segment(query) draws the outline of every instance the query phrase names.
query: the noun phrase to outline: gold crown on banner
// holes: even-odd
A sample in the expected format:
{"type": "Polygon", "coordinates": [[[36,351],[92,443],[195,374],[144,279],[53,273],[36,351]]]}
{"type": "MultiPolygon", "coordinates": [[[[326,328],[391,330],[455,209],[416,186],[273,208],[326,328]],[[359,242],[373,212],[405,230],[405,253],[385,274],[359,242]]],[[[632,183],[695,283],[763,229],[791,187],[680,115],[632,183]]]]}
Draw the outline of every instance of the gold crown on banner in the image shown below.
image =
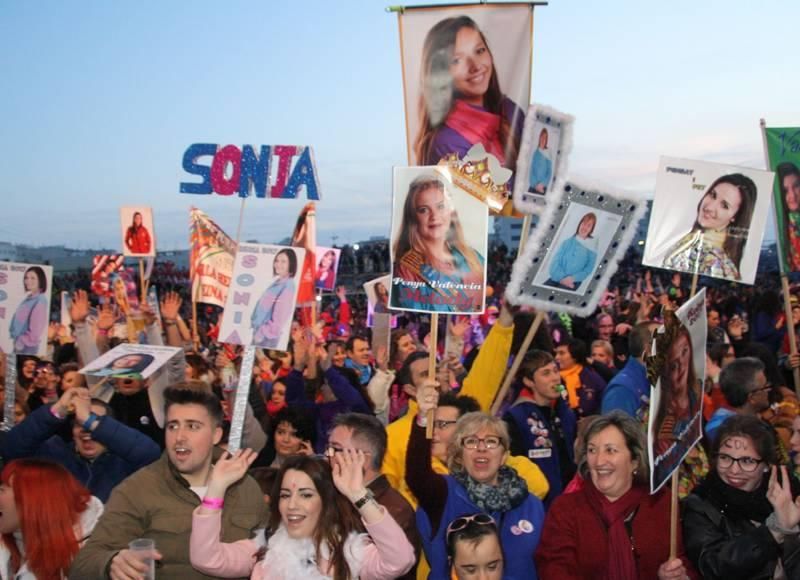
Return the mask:
{"type": "Polygon", "coordinates": [[[439,166],[446,166],[450,171],[453,183],[457,186],[488,205],[491,209],[500,212],[510,197],[510,191],[508,183],[512,175],[512,170],[503,167],[494,155],[486,152],[483,144],[476,144],[467,153],[461,160],[456,153],[452,153],[445,157],[439,162],[439,166]]]}

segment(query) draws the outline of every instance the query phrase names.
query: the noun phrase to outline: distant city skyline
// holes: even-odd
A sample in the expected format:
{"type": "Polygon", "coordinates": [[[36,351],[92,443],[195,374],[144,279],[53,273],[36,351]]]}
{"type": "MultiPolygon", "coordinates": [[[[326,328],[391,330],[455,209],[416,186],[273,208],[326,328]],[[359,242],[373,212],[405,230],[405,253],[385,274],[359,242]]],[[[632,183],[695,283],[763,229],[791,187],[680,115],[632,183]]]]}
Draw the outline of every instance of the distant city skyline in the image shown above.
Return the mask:
{"type": "MultiPolygon", "coordinates": [[[[0,93],[4,137],[0,143],[0,199],[4,200],[0,240],[16,244],[63,245],[73,248],[121,248],[119,206],[140,204],[153,207],[158,251],[187,248],[190,204],[205,210],[233,237],[239,221],[239,198],[179,194],[182,154],[191,143],[248,144],[300,144],[314,147],[323,198],[317,210],[319,244],[343,244],[389,234],[392,166],[406,164],[405,126],[396,17],[375,1],[278,3],[242,0],[221,10],[214,2],[64,3],[48,0],[39,3],[7,2],[0,5],[0,57],[6,90],[0,93]]],[[[775,23],[794,22],[800,17],[800,3],[784,0],[761,4],[679,0],[668,5],[617,0],[598,3],[557,0],[535,9],[532,99],[576,116],[569,176],[652,195],[660,154],[764,168],[759,119],[764,116],[771,126],[800,126],[796,102],[800,81],[783,69],[787,44],[775,23]]],[[[289,235],[304,200],[248,199],[241,238],[275,242],[289,235]]]]}

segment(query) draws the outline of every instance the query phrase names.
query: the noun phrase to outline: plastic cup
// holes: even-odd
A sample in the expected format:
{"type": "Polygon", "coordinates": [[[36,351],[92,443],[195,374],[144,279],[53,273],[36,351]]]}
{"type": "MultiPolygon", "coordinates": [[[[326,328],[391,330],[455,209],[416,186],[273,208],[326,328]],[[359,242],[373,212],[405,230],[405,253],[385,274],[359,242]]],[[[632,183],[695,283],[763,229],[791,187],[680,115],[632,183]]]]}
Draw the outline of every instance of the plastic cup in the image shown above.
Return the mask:
{"type": "Polygon", "coordinates": [[[149,566],[149,571],[144,575],[145,580],[155,580],[155,565],[154,552],[156,548],[154,539],[135,539],[129,543],[129,549],[137,558],[149,566]]]}

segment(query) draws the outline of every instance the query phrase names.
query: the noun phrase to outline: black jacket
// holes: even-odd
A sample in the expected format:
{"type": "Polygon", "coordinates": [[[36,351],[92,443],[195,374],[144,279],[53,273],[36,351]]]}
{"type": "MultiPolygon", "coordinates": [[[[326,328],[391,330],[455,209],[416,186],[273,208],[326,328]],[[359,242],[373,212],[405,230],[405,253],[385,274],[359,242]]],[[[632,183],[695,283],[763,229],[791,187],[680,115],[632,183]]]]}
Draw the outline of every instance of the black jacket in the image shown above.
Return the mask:
{"type": "Polygon", "coordinates": [[[683,503],[683,540],[689,557],[703,578],[732,580],[739,579],[756,580],[773,578],[778,559],[782,559],[786,577],[792,579],[800,578],[800,536],[788,534],[779,545],[766,525],[757,526],[746,518],[735,518],[728,514],[710,498],[693,493],[683,503]]]}

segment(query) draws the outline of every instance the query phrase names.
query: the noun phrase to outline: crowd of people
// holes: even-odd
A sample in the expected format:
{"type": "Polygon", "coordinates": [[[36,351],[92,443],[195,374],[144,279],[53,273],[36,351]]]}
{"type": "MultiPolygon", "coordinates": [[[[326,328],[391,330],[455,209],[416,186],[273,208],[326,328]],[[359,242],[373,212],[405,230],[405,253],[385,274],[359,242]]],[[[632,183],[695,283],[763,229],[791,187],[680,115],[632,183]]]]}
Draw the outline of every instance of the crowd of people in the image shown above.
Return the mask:
{"type": "MultiPolygon", "coordinates": [[[[542,578],[673,579],[696,578],[800,578],[800,469],[800,420],[793,379],[800,357],[790,353],[787,327],[800,327],[800,301],[791,297],[792,321],[786,320],[777,281],[747,287],[719,284],[706,287],[707,326],[706,377],[696,403],[702,402],[702,440],[678,466],[681,503],[675,550],[670,547],[670,490],[651,494],[646,422],[650,413],[647,359],[658,324],[690,297],[687,281],[678,274],[645,271],[631,257],[622,263],[596,313],[587,319],[549,313],[526,353],[519,349],[535,315],[502,300],[514,253],[497,246],[488,255],[488,305],[482,315],[442,317],[441,332],[432,337],[429,314],[396,312],[389,345],[374,344],[361,288],[340,286],[320,303],[315,324],[304,326],[298,312],[287,352],[258,348],[238,451],[227,452],[242,349],[217,342],[220,308],[198,307],[199,336],[194,336],[184,274],[172,267],[154,269],[176,283],[163,285],[159,313],[142,304],[147,344],[182,347],[185,366],[157,380],[132,373],[114,378],[89,376],[78,372],[127,336],[114,331],[124,313],[91,297],[88,280],[73,279],[69,329],[50,324],[48,356],[17,355],[17,382],[2,392],[15,394],[13,428],[1,433],[0,512],[0,578],[148,578],[153,565],[157,578],[542,578]],[[523,357],[508,393],[498,401],[502,379],[516,357],[523,357]],[[142,551],[131,542],[152,539],[155,546],[142,551]]],[[[673,376],[680,376],[681,356],[666,353],[673,376]]],[[[677,414],[656,422],[674,429],[677,414]]],[[[670,378],[669,388],[679,392],[681,382],[670,378]]]]}

